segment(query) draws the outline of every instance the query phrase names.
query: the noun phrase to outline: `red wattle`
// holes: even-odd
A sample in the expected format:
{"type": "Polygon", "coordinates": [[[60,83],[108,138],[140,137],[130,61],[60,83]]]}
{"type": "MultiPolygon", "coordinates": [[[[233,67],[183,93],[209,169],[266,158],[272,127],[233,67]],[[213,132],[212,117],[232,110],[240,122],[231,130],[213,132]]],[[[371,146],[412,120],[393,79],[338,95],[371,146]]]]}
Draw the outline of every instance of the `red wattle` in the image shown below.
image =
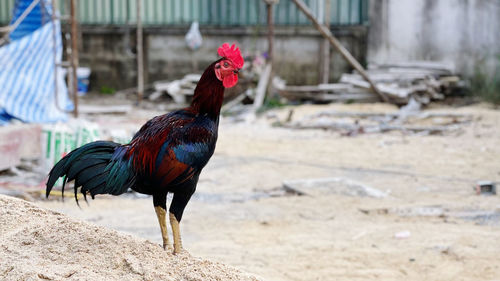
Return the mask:
{"type": "Polygon", "coordinates": [[[238,80],[238,75],[234,74],[230,75],[229,75],[223,78],[223,86],[226,88],[230,88],[236,85],[236,84],[238,80]]]}

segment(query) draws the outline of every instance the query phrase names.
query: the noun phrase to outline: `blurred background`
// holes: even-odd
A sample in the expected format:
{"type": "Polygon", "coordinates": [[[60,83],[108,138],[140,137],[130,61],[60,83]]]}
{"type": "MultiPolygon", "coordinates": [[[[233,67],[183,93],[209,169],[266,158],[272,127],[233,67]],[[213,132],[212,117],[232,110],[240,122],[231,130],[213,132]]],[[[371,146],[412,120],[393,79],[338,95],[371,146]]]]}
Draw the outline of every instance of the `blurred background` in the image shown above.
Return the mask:
{"type": "Polygon", "coordinates": [[[44,199],[47,171],[68,152],[86,143],[101,139],[127,144],[141,125],[154,116],[188,106],[202,71],[217,58],[217,47],[226,42],[238,44],[246,61],[237,87],[226,89],[216,152],[200,177],[197,192],[186,209],[182,228],[185,248],[193,255],[219,261],[270,280],[494,280],[500,276],[500,268],[494,261],[499,250],[500,204],[496,190],[500,179],[500,39],[500,0],[237,0],[0,0],[0,194],[27,199],[49,209],[160,243],[160,236],[150,198],[131,192],[121,197],[103,196],[80,209],[72,202],[62,203],[59,195],[44,199]]]}

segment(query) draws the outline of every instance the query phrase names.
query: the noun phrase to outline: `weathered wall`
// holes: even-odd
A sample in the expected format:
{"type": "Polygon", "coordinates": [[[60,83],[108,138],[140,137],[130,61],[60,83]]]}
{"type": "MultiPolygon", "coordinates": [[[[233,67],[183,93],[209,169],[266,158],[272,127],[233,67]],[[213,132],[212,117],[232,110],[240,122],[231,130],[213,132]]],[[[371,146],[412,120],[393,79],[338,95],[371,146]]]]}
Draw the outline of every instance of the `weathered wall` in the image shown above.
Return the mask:
{"type": "MultiPolygon", "coordinates": [[[[238,42],[244,54],[253,54],[267,51],[267,40],[265,29],[258,30],[254,29],[237,28],[225,29],[219,28],[201,29],[203,44],[201,48],[195,52],[190,51],[186,46],[184,39],[187,28],[147,28],[145,32],[144,44],[145,56],[145,82],[149,83],[159,80],[175,79],[194,71],[200,72],[210,63],[217,58],[216,49],[222,42],[238,42]]],[[[82,31],[82,47],[80,53],[80,65],[91,67],[93,73],[91,77],[91,84],[92,90],[97,91],[103,86],[119,89],[136,86],[135,53],[135,30],[128,30],[121,28],[90,28],[83,26],[82,31]]],[[[298,28],[275,28],[275,53],[276,73],[284,78],[291,84],[311,84],[318,83],[320,52],[322,38],[312,27],[302,27],[298,28]]],[[[332,30],[357,59],[365,62],[366,46],[366,27],[346,27],[332,30]]],[[[339,77],[342,72],[350,70],[345,61],[332,49],[331,54],[331,82],[339,77]]]]}
{"type": "Polygon", "coordinates": [[[370,21],[367,58],[369,62],[379,62],[421,60],[431,60],[453,62],[458,72],[467,75],[472,75],[478,66],[492,71],[500,62],[498,55],[500,55],[500,1],[495,0],[373,0],[370,3],[370,21]]]}
{"type": "Polygon", "coordinates": [[[83,32],[81,42],[82,42],[79,54],[80,66],[90,67],[92,71],[90,81],[90,91],[100,91],[101,87],[111,87],[115,89],[122,89],[131,87],[136,84],[137,79],[136,62],[134,51],[131,46],[131,41],[126,39],[127,37],[123,31],[109,30],[103,30],[102,32],[96,33],[89,33],[83,32]]]}

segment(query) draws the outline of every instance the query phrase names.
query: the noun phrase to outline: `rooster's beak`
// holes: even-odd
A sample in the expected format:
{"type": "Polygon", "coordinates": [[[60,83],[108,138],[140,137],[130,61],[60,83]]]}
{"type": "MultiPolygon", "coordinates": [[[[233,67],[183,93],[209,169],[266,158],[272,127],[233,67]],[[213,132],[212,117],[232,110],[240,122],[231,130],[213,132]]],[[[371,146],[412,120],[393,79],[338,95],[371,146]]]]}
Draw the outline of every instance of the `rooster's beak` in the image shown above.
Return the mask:
{"type": "Polygon", "coordinates": [[[238,74],[240,70],[241,69],[237,69],[233,70],[234,75],[235,74],[238,74]]]}

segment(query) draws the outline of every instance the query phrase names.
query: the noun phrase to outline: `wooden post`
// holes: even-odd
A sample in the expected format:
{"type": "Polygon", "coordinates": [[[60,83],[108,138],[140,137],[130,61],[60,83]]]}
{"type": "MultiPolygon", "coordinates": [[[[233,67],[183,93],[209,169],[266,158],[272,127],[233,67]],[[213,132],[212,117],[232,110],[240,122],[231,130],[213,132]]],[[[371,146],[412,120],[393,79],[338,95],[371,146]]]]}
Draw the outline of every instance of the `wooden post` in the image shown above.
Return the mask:
{"type": "Polygon", "coordinates": [[[266,1],[267,7],[267,14],[268,34],[268,60],[271,64],[272,66],[273,56],[274,34],[274,30],[273,9],[273,3],[270,1],[266,1]]]}
{"type": "Polygon", "coordinates": [[[377,94],[384,102],[389,102],[388,97],[383,93],[378,90],[375,84],[369,77],[361,65],[338,40],[338,39],[334,37],[330,30],[323,25],[318,22],[312,13],[302,0],[292,0],[297,6],[309,19],[320,33],[329,40],[329,41],[340,53],[350,64],[353,68],[357,70],[360,74],[370,85],[373,92],[377,94]]]}
{"type": "Polygon", "coordinates": [[[268,57],[266,65],[257,85],[256,94],[253,105],[252,110],[254,114],[263,104],[267,93],[271,83],[269,82],[272,80],[273,62],[273,52],[274,32],[273,9],[273,5],[278,3],[280,0],[264,0],[267,6],[267,12],[268,34],[268,57]]]}
{"type": "Polygon", "coordinates": [[[136,42],[137,56],[137,83],[138,103],[142,102],[144,88],[143,71],[143,35],[141,15],[141,4],[142,0],[136,0],[137,6],[137,35],[136,33],[137,38],[136,42]]]}
{"type": "MultiPolygon", "coordinates": [[[[324,38],[322,44],[322,49],[320,65],[321,65],[320,74],[320,83],[326,84],[329,82],[330,68],[330,44],[327,38],[324,38]]],[[[324,14],[323,23],[329,30],[330,24],[330,0],[320,0],[324,2],[324,14]]],[[[319,12],[322,13],[321,9],[319,12]]]]}
{"type": "Polygon", "coordinates": [[[71,0],[70,10],[71,22],[71,57],[72,79],[72,85],[74,104],[74,115],[76,119],[78,116],[78,83],[77,79],[78,57],[78,40],[76,12],[76,5],[75,0],[71,0]]]}

